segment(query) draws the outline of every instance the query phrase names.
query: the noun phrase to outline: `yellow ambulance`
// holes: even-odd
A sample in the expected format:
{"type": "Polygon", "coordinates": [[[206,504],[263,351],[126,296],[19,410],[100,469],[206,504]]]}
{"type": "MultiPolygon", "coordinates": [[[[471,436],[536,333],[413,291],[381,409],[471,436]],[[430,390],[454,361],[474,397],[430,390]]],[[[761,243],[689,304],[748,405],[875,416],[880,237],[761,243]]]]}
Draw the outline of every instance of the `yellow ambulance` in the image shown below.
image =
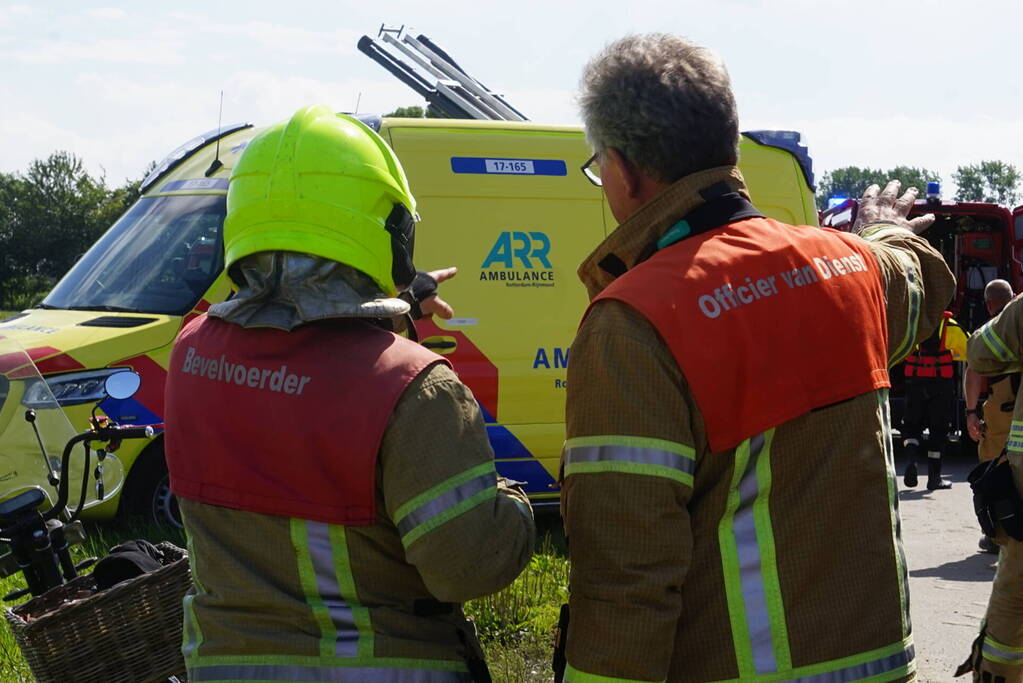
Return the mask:
{"type": "MultiPolygon", "coordinates": [[[[556,472],[564,434],[564,401],[571,342],[587,298],[574,272],[581,261],[616,225],[599,191],[579,170],[590,154],[580,129],[525,122],[360,117],[394,147],[408,175],[423,220],[417,228],[416,263],[423,270],[457,265],[459,276],[443,285],[443,296],[456,308],[454,320],[422,320],[417,326],[422,343],[449,358],[462,379],[471,387],[484,414],[500,473],[523,482],[537,504],[557,504],[556,472]]],[[[141,390],[129,400],[103,399],[100,410],[121,423],[161,424],[164,382],[171,346],[182,325],[229,295],[230,285],[223,271],[222,229],[229,173],[257,129],[247,124],[227,127],[196,137],[175,150],[143,183],[143,196],[89,249],[39,306],[0,322],[0,334],[15,337],[28,351],[75,426],[84,428],[89,412],[102,394],[103,379],[116,369],[130,368],[142,374],[141,390]]],[[[740,164],[758,208],[767,215],[792,224],[817,224],[810,161],[795,132],[761,131],[742,135],[740,164]]],[[[161,435],[151,440],[125,442],[118,454],[128,474],[123,491],[93,511],[94,516],[112,516],[118,509],[175,522],[178,514],[168,484],[161,435]]]]}

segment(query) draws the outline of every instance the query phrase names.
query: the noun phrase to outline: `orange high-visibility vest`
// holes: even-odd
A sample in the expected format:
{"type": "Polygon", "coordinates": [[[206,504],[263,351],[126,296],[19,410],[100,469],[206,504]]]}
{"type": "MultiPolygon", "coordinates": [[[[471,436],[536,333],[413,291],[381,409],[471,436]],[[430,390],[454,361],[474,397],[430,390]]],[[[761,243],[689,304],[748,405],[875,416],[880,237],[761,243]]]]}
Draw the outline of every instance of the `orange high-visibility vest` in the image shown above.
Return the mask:
{"type": "Polygon", "coordinates": [[[907,378],[932,378],[951,379],[954,375],[954,357],[947,345],[945,333],[950,322],[954,324],[951,311],[945,311],[936,331],[924,341],[905,359],[904,374],[907,378]]]}
{"type": "Polygon", "coordinates": [[[712,453],[724,451],[755,435],[814,410],[889,385],[886,310],[877,262],[865,241],[851,234],[807,226],[790,226],[768,218],[753,217],[715,227],[670,245],[617,278],[590,305],[606,299],[619,299],[643,314],[660,333],[686,378],[704,420],[712,453]]]}

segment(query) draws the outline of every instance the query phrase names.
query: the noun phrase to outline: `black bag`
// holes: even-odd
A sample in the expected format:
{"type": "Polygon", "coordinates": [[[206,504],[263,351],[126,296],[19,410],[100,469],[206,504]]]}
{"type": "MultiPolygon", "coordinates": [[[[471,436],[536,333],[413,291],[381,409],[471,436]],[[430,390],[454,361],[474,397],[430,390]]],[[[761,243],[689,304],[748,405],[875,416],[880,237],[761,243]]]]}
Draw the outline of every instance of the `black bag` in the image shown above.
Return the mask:
{"type": "Polygon", "coordinates": [[[139,539],[126,542],[112,548],[107,556],[103,558],[96,564],[92,574],[99,590],[104,590],[128,579],[160,569],[164,565],[160,562],[163,556],[162,552],[146,540],[139,539]]]}
{"type": "Polygon", "coordinates": [[[999,526],[1014,540],[1023,541],[1023,500],[1016,489],[1010,464],[1003,456],[994,460],[980,464],[971,471],[968,480],[973,491],[974,509],[983,532],[990,537],[995,536],[999,526]]]}

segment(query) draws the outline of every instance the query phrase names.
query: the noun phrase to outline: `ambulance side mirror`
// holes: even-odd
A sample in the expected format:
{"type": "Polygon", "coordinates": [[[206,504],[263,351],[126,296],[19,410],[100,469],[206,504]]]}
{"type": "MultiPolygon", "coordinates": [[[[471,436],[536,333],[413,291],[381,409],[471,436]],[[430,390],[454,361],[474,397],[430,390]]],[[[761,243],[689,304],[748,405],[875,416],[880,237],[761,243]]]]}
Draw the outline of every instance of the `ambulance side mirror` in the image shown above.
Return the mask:
{"type": "Polygon", "coordinates": [[[137,372],[131,371],[125,371],[113,374],[106,378],[104,385],[104,391],[110,398],[117,399],[126,399],[131,397],[137,392],[141,384],[141,377],[137,372]]]}

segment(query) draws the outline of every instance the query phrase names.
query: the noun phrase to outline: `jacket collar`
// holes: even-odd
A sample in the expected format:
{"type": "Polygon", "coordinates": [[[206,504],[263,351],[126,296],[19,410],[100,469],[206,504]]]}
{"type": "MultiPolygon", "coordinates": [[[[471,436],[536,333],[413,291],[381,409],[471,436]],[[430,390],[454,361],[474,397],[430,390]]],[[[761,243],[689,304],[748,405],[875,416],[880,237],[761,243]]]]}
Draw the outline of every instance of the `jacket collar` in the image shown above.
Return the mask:
{"type": "Polygon", "coordinates": [[[583,262],[577,273],[587,289],[590,299],[596,296],[618,276],[647,258],[653,253],[657,240],[678,220],[704,203],[699,192],[712,185],[722,182],[749,199],[749,195],[741,171],[735,166],[722,166],[703,171],[684,177],[668,187],[640,208],[624,222],[619,225],[583,262]]]}

